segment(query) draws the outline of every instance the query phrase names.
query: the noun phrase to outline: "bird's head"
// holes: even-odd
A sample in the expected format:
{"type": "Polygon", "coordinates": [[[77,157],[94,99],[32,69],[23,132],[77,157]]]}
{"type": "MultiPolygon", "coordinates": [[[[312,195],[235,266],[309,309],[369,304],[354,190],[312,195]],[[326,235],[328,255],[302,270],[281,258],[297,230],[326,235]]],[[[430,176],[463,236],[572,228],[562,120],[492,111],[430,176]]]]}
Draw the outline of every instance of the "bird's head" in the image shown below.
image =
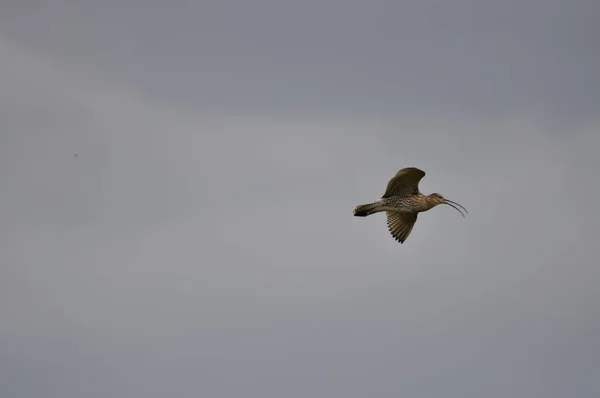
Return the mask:
{"type": "Polygon", "coordinates": [[[461,209],[466,213],[468,213],[467,209],[465,208],[461,205],[457,203],[444,198],[441,194],[437,193],[433,193],[429,195],[428,194],[429,201],[430,200],[434,207],[440,204],[446,204],[454,208],[464,217],[465,217],[465,213],[464,215],[461,209]]]}

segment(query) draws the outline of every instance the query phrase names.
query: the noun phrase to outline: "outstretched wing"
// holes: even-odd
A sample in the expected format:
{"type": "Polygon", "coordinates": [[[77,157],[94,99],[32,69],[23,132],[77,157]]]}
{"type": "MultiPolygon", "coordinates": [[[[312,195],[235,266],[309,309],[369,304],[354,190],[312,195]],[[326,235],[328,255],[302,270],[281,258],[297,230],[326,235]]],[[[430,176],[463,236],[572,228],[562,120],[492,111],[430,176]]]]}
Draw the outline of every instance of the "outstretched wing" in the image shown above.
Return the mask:
{"type": "Polygon", "coordinates": [[[425,176],[425,172],[417,168],[412,167],[406,168],[399,170],[394,177],[390,179],[387,185],[386,190],[382,198],[385,198],[395,196],[407,196],[417,194],[419,191],[418,185],[421,179],[425,176]]]}
{"type": "Polygon", "coordinates": [[[407,238],[411,232],[416,221],[418,213],[406,213],[386,212],[387,216],[387,225],[390,232],[396,241],[403,243],[407,238]]]}

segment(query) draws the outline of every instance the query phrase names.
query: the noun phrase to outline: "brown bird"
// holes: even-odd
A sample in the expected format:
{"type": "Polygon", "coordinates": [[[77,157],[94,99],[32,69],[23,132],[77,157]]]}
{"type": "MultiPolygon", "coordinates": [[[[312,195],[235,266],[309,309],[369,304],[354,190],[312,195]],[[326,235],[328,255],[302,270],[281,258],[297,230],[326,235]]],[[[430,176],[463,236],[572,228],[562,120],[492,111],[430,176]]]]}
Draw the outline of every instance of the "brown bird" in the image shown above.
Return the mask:
{"type": "Polygon", "coordinates": [[[468,212],[462,205],[444,198],[440,193],[433,193],[429,195],[423,195],[419,190],[418,185],[421,179],[425,176],[425,172],[417,168],[410,167],[401,169],[389,181],[385,192],[381,199],[372,203],[359,205],[354,210],[354,216],[363,217],[376,213],[385,211],[387,215],[387,223],[388,229],[395,240],[402,243],[406,240],[412,230],[417,218],[418,213],[426,211],[440,204],[446,204],[458,210],[464,218],[465,216],[461,210],[468,212]]]}

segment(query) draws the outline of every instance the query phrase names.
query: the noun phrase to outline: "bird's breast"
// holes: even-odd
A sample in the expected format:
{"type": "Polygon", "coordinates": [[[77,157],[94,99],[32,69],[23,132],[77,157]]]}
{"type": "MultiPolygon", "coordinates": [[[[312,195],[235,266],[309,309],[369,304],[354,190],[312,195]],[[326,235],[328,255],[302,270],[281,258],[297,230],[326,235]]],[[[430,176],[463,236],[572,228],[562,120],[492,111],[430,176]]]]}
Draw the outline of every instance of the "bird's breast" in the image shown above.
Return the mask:
{"type": "Polygon", "coordinates": [[[424,197],[416,196],[408,196],[404,197],[393,197],[382,199],[382,205],[386,207],[386,211],[407,212],[421,212],[429,210],[430,206],[424,197]]]}

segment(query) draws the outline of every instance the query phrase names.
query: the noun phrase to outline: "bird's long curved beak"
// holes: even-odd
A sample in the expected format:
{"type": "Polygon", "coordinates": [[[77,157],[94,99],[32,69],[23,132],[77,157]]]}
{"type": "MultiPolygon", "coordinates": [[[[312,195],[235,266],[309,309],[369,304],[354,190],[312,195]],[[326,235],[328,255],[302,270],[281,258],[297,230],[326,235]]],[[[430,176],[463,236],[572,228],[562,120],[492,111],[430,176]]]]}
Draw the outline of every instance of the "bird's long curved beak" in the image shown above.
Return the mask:
{"type": "Polygon", "coordinates": [[[468,210],[458,203],[447,199],[444,199],[444,204],[446,204],[454,208],[465,218],[465,214],[461,211],[461,209],[465,211],[464,212],[468,214],[468,210]]]}

